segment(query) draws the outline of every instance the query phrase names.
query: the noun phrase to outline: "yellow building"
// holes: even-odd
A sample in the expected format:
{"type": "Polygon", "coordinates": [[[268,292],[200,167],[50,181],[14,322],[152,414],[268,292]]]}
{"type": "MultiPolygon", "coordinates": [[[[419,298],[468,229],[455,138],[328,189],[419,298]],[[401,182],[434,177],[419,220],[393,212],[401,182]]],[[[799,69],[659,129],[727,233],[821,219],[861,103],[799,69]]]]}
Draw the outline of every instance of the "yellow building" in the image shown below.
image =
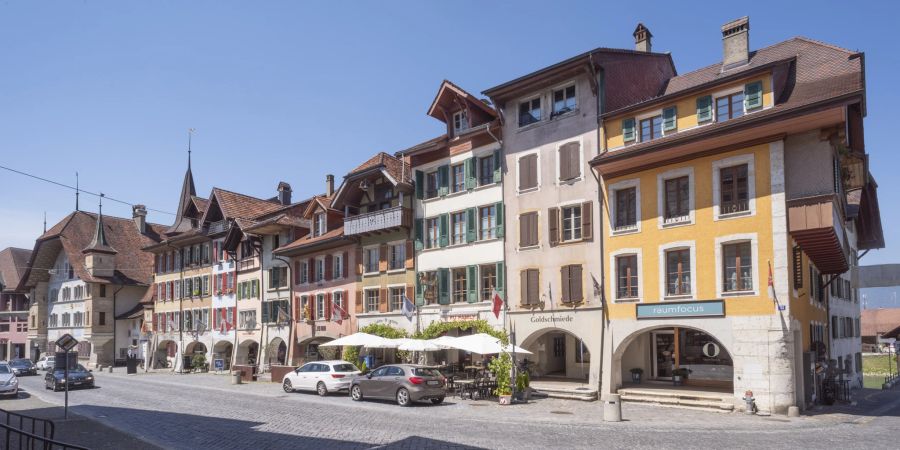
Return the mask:
{"type": "Polygon", "coordinates": [[[759,410],[778,412],[811,403],[822,388],[811,367],[817,361],[828,367],[826,286],[841,286],[852,298],[846,273],[855,262],[857,250],[883,246],[874,182],[870,182],[861,132],[865,98],[862,55],[804,38],[796,38],[750,53],[748,18],[723,25],[723,62],[669,79],[658,97],[602,114],[601,153],[590,162],[601,178],[602,242],[608,327],[604,348],[603,395],[618,392],[629,399],[633,372],[642,371],[642,380],[677,380],[718,393],[724,407],[743,406],[744,391],[752,390],[759,410]]]}

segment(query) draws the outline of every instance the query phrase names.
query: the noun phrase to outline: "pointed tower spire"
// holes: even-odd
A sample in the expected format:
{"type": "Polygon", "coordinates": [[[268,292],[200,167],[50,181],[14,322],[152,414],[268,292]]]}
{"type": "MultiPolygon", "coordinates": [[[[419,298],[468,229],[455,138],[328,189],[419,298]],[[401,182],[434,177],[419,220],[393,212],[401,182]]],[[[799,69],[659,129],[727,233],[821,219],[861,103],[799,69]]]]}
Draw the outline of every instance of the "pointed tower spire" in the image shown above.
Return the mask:
{"type": "Polygon", "coordinates": [[[91,243],[83,251],[83,253],[88,253],[93,252],[114,254],[118,251],[111,247],[106,237],[105,229],[103,225],[102,204],[103,193],[100,193],[100,200],[99,211],[96,222],[95,232],[91,243]]]}
{"type": "Polygon", "coordinates": [[[46,211],[44,211],[43,229],[43,233],[46,233],[47,229],[46,224],[47,226],[46,217],[46,211]]]}
{"type": "Polygon", "coordinates": [[[167,233],[182,232],[190,230],[192,227],[190,219],[184,216],[188,207],[192,202],[192,197],[196,196],[196,192],[191,167],[191,140],[195,129],[189,128],[188,157],[188,163],[186,172],[184,177],[175,221],[171,227],[167,231],[167,233]]]}

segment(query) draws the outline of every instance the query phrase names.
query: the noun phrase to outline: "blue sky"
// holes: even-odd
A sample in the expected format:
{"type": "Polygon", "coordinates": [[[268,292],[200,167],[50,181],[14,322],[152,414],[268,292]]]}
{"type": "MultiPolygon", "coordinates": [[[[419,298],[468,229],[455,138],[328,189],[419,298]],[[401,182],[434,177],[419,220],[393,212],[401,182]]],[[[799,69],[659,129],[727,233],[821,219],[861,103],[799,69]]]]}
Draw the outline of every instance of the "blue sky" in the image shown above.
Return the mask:
{"type": "MultiPolygon", "coordinates": [[[[443,78],[449,79],[474,93],[598,46],[633,48],[632,30],[639,21],[647,24],[654,36],[654,51],[671,51],[680,74],[721,60],[720,25],[739,16],[751,15],[751,49],[761,48],[799,34],[866,53],[868,96],[866,139],[880,196],[888,249],[868,254],[862,264],[900,262],[900,231],[892,227],[900,213],[892,201],[900,192],[900,178],[894,174],[900,160],[888,133],[897,126],[900,97],[895,85],[900,66],[897,32],[898,3],[856,3],[849,9],[846,2],[741,2],[739,7],[722,2],[644,2],[641,8],[633,2],[337,2],[250,2],[190,1],[122,2],[87,0],[78,2],[0,2],[0,164],[72,184],[78,170],[83,188],[164,211],[175,211],[186,158],[187,128],[195,128],[193,167],[199,195],[207,195],[213,185],[261,197],[273,196],[279,180],[290,182],[296,199],[323,191],[325,174],[342,175],[377,151],[395,152],[442,133],[443,124],[424,114],[443,78]]],[[[44,211],[52,225],[74,208],[74,195],[66,190],[0,170],[0,248],[11,245],[30,248],[40,231],[44,211]]],[[[130,207],[107,202],[106,213],[130,217],[130,207]]],[[[82,209],[96,210],[96,199],[82,195],[82,209]]],[[[151,212],[150,221],[170,223],[173,217],[151,212]]]]}

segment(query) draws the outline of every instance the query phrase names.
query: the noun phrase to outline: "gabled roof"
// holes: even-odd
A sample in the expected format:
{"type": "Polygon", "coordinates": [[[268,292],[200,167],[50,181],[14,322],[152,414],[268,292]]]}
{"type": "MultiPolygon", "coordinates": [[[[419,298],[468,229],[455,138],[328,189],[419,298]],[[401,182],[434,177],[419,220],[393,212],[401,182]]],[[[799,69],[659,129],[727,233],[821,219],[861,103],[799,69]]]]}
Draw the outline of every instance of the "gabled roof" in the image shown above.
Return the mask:
{"type": "Polygon", "coordinates": [[[18,286],[20,280],[26,269],[27,264],[31,254],[31,250],[11,247],[9,247],[0,251],[0,282],[3,286],[3,291],[14,291],[18,286]]]}
{"type": "Polygon", "coordinates": [[[19,289],[27,290],[38,282],[48,280],[48,269],[52,268],[60,251],[64,251],[77,277],[88,282],[146,286],[151,281],[154,259],[153,255],[141,249],[159,242],[168,227],[147,222],[145,234],[141,234],[132,219],[104,215],[102,223],[103,234],[108,245],[116,249],[116,269],[112,277],[95,277],[85,270],[82,250],[90,246],[95,236],[98,221],[96,214],[82,211],[77,211],[68,215],[37,239],[26,269],[19,284],[19,289]]]}
{"type": "Polygon", "coordinates": [[[449,120],[440,113],[441,106],[448,110],[452,110],[457,100],[464,101],[477,108],[493,118],[497,118],[497,113],[495,109],[450,81],[445,79],[441,85],[427,112],[428,115],[442,121],[449,120]]]}
{"type": "Polygon", "coordinates": [[[209,198],[210,205],[204,213],[201,223],[205,223],[213,205],[216,205],[224,217],[234,219],[239,218],[246,219],[250,219],[279,210],[285,206],[277,202],[258,198],[218,188],[213,188],[209,198]]]}
{"type": "Polygon", "coordinates": [[[338,211],[331,208],[331,204],[333,197],[329,197],[324,195],[319,195],[313,197],[307,206],[304,210],[302,216],[307,219],[311,219],[313,215],[317,208],[320,208],[326,211],[338,211]]]}
{"type": "Polygon", "coordinates": [[[293,256],[301,255],[306,251],[313,251],[325,245],[333,243],[355,242],[353,238],[344,235],[344,228],[342,224],[341,226],[333,229],[319,236],[314,236],[310,233],[284,246],[278,248],[274,253],[279,254],[293,256]]]}
{"type": "Polygon", "coordinates": [[[344,197],[355,181],[371,175],[378,174],[384,175],[390,182],[396,186],[412,187],[412,176],[410,166],[399,158],[384,152],[379,152],[362,164],[344,176],[344,180],[332,198],[329,207],[334,207],[334,205],[341,205],[344,197]]]}
{"type": "Polygon", "coordinates": [[[111,254],[116,254],[117,252],[109,243],[106,237],[106,233],[103,221],[102,208],[101,212],[97,215],[94,235],[92,240],[89,245],[82,250],[82,253],[89,253],[93,252],[111,254]]]}

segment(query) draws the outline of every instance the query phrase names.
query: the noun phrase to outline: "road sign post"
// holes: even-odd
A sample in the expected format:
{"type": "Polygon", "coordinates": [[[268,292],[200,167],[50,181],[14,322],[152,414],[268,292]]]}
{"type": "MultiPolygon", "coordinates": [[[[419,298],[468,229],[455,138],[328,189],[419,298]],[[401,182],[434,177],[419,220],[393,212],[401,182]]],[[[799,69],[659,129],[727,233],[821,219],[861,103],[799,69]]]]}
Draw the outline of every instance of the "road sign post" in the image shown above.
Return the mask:
{"type": "Polygon", "coordinates": [[[78,343],[77,339],[69,334],[65,334],[55,341],[57,346],[64,350],[65,354],[64,367],[64,377],[63,381],[65,390],[65,398],[64,415],[65,419],[68,419],[68,402],[69,368],[70,364],[69,360],[70,352],[78,343]]]}

